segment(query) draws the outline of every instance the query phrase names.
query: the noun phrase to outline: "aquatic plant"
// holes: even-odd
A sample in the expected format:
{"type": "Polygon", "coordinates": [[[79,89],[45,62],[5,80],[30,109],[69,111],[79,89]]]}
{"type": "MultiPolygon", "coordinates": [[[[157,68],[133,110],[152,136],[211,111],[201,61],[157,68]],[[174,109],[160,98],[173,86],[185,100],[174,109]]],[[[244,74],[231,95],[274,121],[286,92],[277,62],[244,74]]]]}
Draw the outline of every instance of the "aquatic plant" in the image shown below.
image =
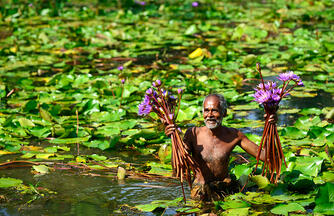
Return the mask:
{"type": "MultiPolygon", "coordinates": [[[[181,97],[182,93],[182,89],[177,90],[178,94],[178,98],[174,97],[169,91],[162,88],[161,87],[162,84],[160,80],[156,80],[156,81],[152,83],[152,87],[147,90],[143,101],[138,107],[138,114],[144,116],[142,115],[147,115],[152,112],[156,113],[162,122],[166,125],[174,124],[178,114],[179,110],[181,97]]],[[[184,193],[183,182],[185,178],[191,188],[191,171],[195,172],[198,167],[187,150],[183,141],[181,138],[178,130],[176,130],[171,134],[172,146],[172,161],[173,173],[176,177],[180,178],[184,200],[185,202],[185,195],[184,193]]]]}
{"type": "Polygon", "coordinates": [[[282,160],[284,160],[285,166],[287,166],[285,160],[280,140],[277,129],[276,122],[269,121],[271,115],[276,115],[277,109],[278,111],[280,101],[286,96],[287,96],[292,89],[297,86],[304,86],[304,85],[300,77],[295,74],[291,71],[284,73],[280,74],[278,78],[279,80],[283,81],[282,88],[280,88],[276,82],[270,81],[265,84],[261,72],[261,68],[259,63],[257,63],[257,69],[260,74],[262,83],[259,84],[255,89],[255,94],[253,94],[254,100],[260,104],[262,104],[266,113],[264,129],[260,145],[256,159],[257,159],[256,168],[257,168],[259,161],[260,155],[263,148],[265,154],[265,158],[262,171],[262,175],[267,176],[268,171],[269,173],[271,182],[277,183],[281,172],[281,168],[282,160]],[[288,87],[288,86],[291,81],[293,81],[295,85],[288,87]],[[273,178],[276,171],[276,179],[273,178]]]}

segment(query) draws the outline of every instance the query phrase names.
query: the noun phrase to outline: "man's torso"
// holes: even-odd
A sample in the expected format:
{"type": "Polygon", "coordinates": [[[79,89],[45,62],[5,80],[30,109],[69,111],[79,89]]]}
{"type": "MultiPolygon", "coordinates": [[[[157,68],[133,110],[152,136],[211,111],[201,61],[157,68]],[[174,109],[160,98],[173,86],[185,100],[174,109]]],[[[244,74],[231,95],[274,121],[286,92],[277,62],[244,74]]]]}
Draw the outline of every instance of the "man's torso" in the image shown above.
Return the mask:
{"type": "Polygon", "coordinates": [[[197,128],[192,128],[191,145],[190,147],[194,158],[200,167],[201,172],[195,174],[196,181],[203,184],[208,182],[215,181],[223,181],[228,175],[228,168],[230,155],[235,146],[240,143],[240,137],[237,129],[232,128],[222,127],[215,137],[211,135],[213,134],[208,133],[209,128],[205,127],[195,127],[197,128]]]}

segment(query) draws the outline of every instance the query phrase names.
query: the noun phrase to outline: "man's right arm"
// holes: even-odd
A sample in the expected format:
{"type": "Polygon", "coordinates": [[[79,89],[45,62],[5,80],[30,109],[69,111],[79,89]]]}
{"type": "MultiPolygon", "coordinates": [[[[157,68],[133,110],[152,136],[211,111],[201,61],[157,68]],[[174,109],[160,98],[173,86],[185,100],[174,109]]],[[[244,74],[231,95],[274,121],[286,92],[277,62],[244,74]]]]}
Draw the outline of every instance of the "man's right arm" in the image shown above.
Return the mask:
{"type": "Polygon", "coordinates": [[[189,153],[192,153],[193,149],[192,141],[193,141],[194,136],[194,132],[195,128],[193,127],[190,128],[189,127],[185,133],[183,140],[185,145],[185,147],[189,153]]]}
{"type": "MultiPolygon", "coordinates": [[[[194,128],[192,127],[193,128],[188,128],[184,136],[183,141],[185,145],[185,147],[190,154],[192,151],[192,142],[194,135],[194,128]]],[[[171,136],[172,134],[176,129],[174,124],[169,124],[171,125],[167,125],[165,129],[165,133],[167,136],[171,136]]]]}

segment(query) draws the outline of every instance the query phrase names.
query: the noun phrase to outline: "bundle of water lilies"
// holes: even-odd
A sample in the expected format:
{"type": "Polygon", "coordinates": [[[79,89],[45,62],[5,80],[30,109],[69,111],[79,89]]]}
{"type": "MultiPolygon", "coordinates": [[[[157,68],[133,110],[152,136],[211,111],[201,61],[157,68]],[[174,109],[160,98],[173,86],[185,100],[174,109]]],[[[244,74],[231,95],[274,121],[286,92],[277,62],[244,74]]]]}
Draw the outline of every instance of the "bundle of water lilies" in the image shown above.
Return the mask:
{"type": "Polygon", "coordinates": [[[264,83],[264,81],[261,73],[261,69],[259,64],[257,64],[257,69],[260,74],[262,82],[258,85],[253,96],[258,103],[263,105],[266,114],[265,123],[264,129],[260,145],[257,156],[257,162],[255,170],[258,166],[260,156],[263,149],[265,153],[265,159],[262,170],[262,175],[265,176],[269,175],[270,182],[277,183],[281,172],[282,161],[284,161],[286,167],[287,167],[284,156],[279,136],[277,130],[276,122],[270,121],[269,122],[270,116],[275,115],[278,110],[280,101],[286,96],[297,86],[304,86],[302,81],[299,76],[298,76],[291,71],[289,72],[283,73],[278,76],[278,79],[283,82],[281,88],[276,82],[270,81],[264,83]],[[276,176],[274,179],[275,173],[276,171],[276,176]]]}
{"type": "MultiPolygon", "coordinates": [[[[156,81],[152,83],[152,87],[147,90],[143,102],[139,106],[138,115],[147,115],[152,112],[156,113],[160,120],[166,125],[174,124],[178,114],[180,106],[180,102],[182,94],[182,89],[177,89],[178,97],[174,97],[170,92],[162,88],[162,84],[160,80],[156,80],[156,81]]],[[[190,154],[187,150],[183,141],[180,136],[179,130],[175,130],[171,135],[172,147],[172,160],[173,174],[180,179],[183,195],[185,199],[183,184],[185,178],[191,188],[191,171],[194,172],[198,168],[192,158],[190,154]]]]}

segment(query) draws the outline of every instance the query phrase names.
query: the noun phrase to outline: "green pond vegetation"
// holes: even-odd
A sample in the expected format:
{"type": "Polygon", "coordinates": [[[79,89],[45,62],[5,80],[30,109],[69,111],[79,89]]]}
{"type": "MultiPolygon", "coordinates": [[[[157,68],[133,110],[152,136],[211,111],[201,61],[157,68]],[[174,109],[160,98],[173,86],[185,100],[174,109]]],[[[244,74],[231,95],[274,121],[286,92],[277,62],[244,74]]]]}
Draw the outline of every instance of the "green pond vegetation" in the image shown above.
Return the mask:
{"type": "MultiPolygon", "coordinates": [[[[39,201],[47,199],[57,199],[58,191],[39,186],[33,181],[28,181],[6,174],[6,170],[16,170],[29,169],[32,176],[49,175],[60,170],[65,173],[75,169],[78,175],[82,174],[114,179],[133,178],[149,181],[177,181],[171,177],[170,154],[170,139],[163,134],[163,126],[153,116],[144,118],[137,115],[138,107],[146,91],[156,79],[162,80],[166,88],[175,93],[179,87],[184,90],[177,122],[184,132],[189,126],[203,126],[201,111],[202,101],[205,95],[214,92],[223,94],[229,104],[228,115],[223,121],[224,125],[237,128],[246,133],[255,143],[260,143],[264,123],[263,110],[253,99],[254,88],[259,82],[259,75],[256,70],[256,62],[261,64],[264,78],[268,80],[282,72],[293,71],[302,78],[305,88],[298,87],[280,104],[278,128],[288,168],[283,165],[281,178],[277,185],[269,183],[268,179],[262,177],[260,169],[253,175],[256,159],[249,156],[237,147],[231,157],[230,172],[242,185],[247,184],[243,192],[232,194],[213,204],[207,212],[214,212],[221,215],[247,215],[270,214],[286,215],[299,214],[334,215],[334,127],[333,123],[334,109],[334,19],[333,0],[222,1],[200,0],[197,5],[190,1],[135,1],[129,0],[107,1],[23,1],[5,0],[0,2],[0,172],[0,201],[2,207],[12,206],[29,208],[39,201]],[[115,151],[120,153],[131,152],[148,158],[130,161],[125,157],[109,156],[115,151]]],[[[128,214],[145,212],[149,215],[168,214],[168,209],[174,209],[172,213],[201,212],[206,205],[189,200],[185,205],[180,196],[169,200],[141,200],[140,204],[133,206],[117,206],[113,214],[128,214]]]]}

